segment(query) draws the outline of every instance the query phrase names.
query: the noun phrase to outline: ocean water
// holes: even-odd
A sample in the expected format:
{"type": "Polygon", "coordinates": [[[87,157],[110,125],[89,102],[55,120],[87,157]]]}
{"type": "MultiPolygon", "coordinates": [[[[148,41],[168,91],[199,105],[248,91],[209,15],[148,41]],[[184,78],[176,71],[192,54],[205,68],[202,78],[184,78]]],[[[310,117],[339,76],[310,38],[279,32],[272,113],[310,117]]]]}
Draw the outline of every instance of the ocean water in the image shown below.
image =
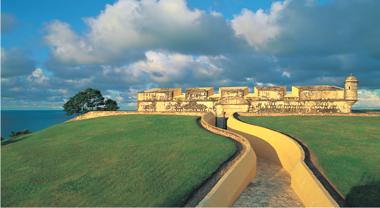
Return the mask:
{"type": "Polygon", "coordinates": [[[74,116],[67,116],[64,111],[60,110],[1,110],[1,136],[7,139],[12,131],[18,131],[22,130],[27,129],[33,132],[46,128],[55,124],[61,123],[73,117],[74,116]]]}

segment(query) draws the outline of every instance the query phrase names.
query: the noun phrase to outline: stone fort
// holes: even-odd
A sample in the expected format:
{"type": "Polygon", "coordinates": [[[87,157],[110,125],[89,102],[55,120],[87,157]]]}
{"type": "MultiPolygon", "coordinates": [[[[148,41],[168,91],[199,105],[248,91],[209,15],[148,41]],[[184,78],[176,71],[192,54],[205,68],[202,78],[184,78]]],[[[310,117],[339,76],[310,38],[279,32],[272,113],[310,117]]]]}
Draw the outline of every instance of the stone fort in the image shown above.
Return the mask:
{"type": "Polygon", "coordinates": [[[249,93],[248,87],[220,87],[216,94],[212,87],[193,88],[188,88],[184,94],[181,88],[156,88],[143,91],[138,93],[137,98],[137,110],[141,112],[203,112],[212,111],[219,115],[228,116],[234,112],[265,113],[296,113],[303,114],[326,113],[350,113],[352,106],[358,99],[357,93],[358,81],[355,76],[351,75],[346,78],[344,84],[344,88],[329,85],[309,86],[292,86],[291,91],[287,92],[286,86],[258,86],[254,87],[253,93],[249,93]]]}

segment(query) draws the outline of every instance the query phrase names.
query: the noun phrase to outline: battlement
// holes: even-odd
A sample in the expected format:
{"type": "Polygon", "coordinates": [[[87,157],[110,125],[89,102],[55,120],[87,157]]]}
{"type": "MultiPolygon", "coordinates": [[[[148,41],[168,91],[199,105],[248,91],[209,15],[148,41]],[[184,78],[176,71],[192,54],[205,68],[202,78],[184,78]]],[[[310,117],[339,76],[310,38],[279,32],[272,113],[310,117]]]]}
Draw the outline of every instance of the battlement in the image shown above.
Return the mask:
{"type": "Polygon", "coordinates": [[[139,92],[137,97],[138,101],[168,101],[173,100],[174,97],[181,95],[182,90],[180,89],[182,88],[154,88],[152,89],[146,90],[142,92],[139,92]]]}
{"type": "Polygon", "coordinates": [[[244,86],[232,87],[220,87],[218,93],[215,93],[213,87],[187,88],[183,94],[181,88],[155,88],[139,92],[137,96],[138,104],[138,111],[196,111],[215,111],[217,105],[224,107],[222,109],[240,112],[284,112],[289,113],[289,111],[303,113],[329,112],[336,113],[349,113],[353,104],[357,101],[357,79],[353,76],[348,76],[345,82],[345,88],[327,85],[311,86],[292,86],[291,91],[288,92],[286,86],[254,86],[253,93],[249,93],[249,88],[244,86]]]}
{"type": "Polygon", "coordinates": [[[190,88],[186,89],[185,99],[188,100],[208,100],[210,95],[211,97],[214,93],[214,91],[212,87],[205,87],[203,88],[190,88]]]}

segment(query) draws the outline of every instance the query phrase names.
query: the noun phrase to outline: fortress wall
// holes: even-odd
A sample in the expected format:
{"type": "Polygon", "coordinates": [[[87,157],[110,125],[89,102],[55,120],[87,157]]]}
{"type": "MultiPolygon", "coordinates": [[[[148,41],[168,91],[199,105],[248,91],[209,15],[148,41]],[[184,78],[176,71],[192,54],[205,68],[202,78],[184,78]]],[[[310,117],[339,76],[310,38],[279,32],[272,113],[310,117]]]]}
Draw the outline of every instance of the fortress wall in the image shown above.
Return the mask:
{"type": "Polygon", "coordinates": [[[247,112],[249,108],[249,105],[247,104],[224,104],[222,108],[224,109],[221,109],[225,112],[225,116],[228,117],[232,115],[233,113],[238,112],[247,112]]]}
{"type": "Polygon", "coordinates": [[[171,93],[167,92],[145,92],[143,93],[139,93],[138,96],[138,100],[170,100],[172,99],[172,97],[171,93]]]}
{"type": "Polygon", "coordinates": [[[277,91],[260,91],[259,90],[258,97],[262,99],[267,99],[282,100],[285,94],[283,93],[285,92],[277,91]]]}
{"type": "Polygon", "coordinates": [[[220,97],[219,99],[223,100],[236,99],[244,99],[245,96],[248,95],[248,87],[220,87],[219,89],[220,97]]]}
{"type": "Polygon", "coordinates": [[[245,123],[238,120],[233,117],[228,118],[227,125],[228,129],[232,130],[240,134],[249,135],[247,138],[249,139],[255,152],[256,152],[258,157],[266,158],[278,163],[288,172],[291,177],[291,186],[305,206],[332,207],[338,207],[338,205],[332,197],[319,181],[313,173],[307,166],[304,161],[305,156],[302,147],[292,139],[285,135],[275,131],[266,128],[245,123]]]}
{"type": "Polygon", "coordinates": [[[185,95],[185,99],[190,101],[190,100],[194,101],[201,100],[207,100],[210,95],[211,97],[214,93],[214,92],[213,88],[209,87],[210,88],[188,88],[186,91],[185,95]]]}
{"type": "Polygon", "coordinates": [[[227,113],[236,109],[236,112],[267,113],[298,113],[302,114],[313,113],[350,113],[352,105],[357,101],[357,79],[351,75],[346,78],[345,84],[345,88],[327,85],[309,86],[292,86],[292,92],[287,95],[285,86],[267,86],[269,87],[258,86],[254,88],[254,93],[249,94],[248,87],[219,87],[219,94],[214,94],[213,88],[209,87],[203,88],[188,88],[185,94],[181,94],[181,88],[156,88],[138,93],[138,111],[147,112],[198,112],[215,111],[217,106],[227,113]]]}
{"type": "Polygon", "coordinates": [[[174,101],[142,101],[138,102],[138,111],[145,112],[205,112],[212,111],[214,107],[214,101],[208,100],[204,100],[206,101],[182,101],[178,102],[174,101]]]}
{"type": "Polygon", "coordinates": [[[168,101],[173,100],[174,97],[182,95],[181,94],[181,88],[153,88],[153,89],[138,93],[137,98],[138,101],[168,101]]]}
{"type": "Polygon", "coordinates": [[[320,91],[313,91],[303,90],[302,92],[301,90],[299,94],[300,100],[339,100],[339,99],[343,100],[344,98],[344,90],[334,90],[326,91],[328,90],[320,91]]]}
{"type": "Polygon", "coordinates": [[[322,101],[318,100],[298,101],[295,100],[291,101],[268,101],[262,100],[264,101],[251,101],[250,103],[248,112],[253,113],[347,113],[351,112],[351,106],[345,101],[322,101]]]}
{"type": "Polygon", "coordinates": [[[219,104],[218,101],[207,100],[203,101],[138,101],[137,111],[142,112],[206,112],[215,111],[216,105],[222,105],[225,112],[239,112],[262,113],[303,113],[307,114],[312,113],[351,113],[351,103],[344,100],[331,101],[327,100],[322,101],[320,100],[305,100],[301,101],[295,100],[256,100],[248,99],[246,104],[234,99],[222,100],[224,103],[219,104]]]}

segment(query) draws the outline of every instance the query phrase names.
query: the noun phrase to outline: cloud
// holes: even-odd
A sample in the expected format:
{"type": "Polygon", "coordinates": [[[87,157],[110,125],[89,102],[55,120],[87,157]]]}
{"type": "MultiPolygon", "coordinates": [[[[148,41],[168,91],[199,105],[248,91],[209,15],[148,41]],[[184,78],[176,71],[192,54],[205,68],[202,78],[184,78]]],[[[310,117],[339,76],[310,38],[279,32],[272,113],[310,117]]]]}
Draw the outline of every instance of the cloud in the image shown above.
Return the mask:
{"type": "Polygon", "coordinates": [[[26,51],[19,49],[15,48],[8,50],[6,50],[2,48],[1,51],[1,77],[6,78],[23,75],[29,74],[35,67],[35,61],[31,59],[29,55],[26,51]]]}
{"type": "Polygon", "coordinates": [[[63,79],[61,84],[63,84],[70,85],[72,89],[73,88],[78,88],[76,89],[82,88],[86,88],[92,84],[95,78],[94,76],[90,76],[87,78],[83,78],[77,79],[79,78],[67,79],[63,79]]]}
{"type": "Polygon", "coordinates": [[[280,33],[274,38],[270,40],[262,50],[278,56],[310,55],[315,56],[344,55],[342,56],[363,54],[378,58],[380,54],[380,42],[376,40],[380,33],[380,29],[376,20],[380,17],[378,10],[380,6],[380,2],[375,0],[361,1],[334,1],[327,4],[321,4],[316,1],[296,1],[287,1],[286,6],[278,12],[275,23],[279,28],[280,33]]]}
{"type": "Polygon", "coordinates": [[[42,69],[38,68],[36,68],[32,73],[32,74],[27,77],[28,81],[42,85],[42,84],[46,84],[49,79],[44,73],[42,69]]]}
{"type": "Polygon", "coordinates": [[[180,83],[184,84],[196,82],[197,83],[206,82],[212,80],[223,72],[223,70],[213,63],[224,58],[220,56],[198,56],[186,55],[178,53],[173,53],[165,51],[147,51],[145,54],[145,59],[124,66],[113,68],[110,66],[103,66],[103,72],[104,76],[119,77],[124,77],[124,81],[127,83],[132,84],[144,82],[149,82],[158,83],[163,85],[167,84],[180,83]]]}
{"type": "MultiPolygon", "coordinates": [[[[58,76],[69,78],[75,76],[84,79],[99,72],[110,75],[124,71],[125,78],[111,76],[114,80],[103,75],[102,83],[120,82],[134,84],[141,82],[151,82],[151,85],[160,85],[164,86],[177,85],[181,81],[183,85],[202,83],[200,76],[194,76],[194,80],[183,80],[191,71],[177,66],[179,58],[183,58],[182,62],[190,62],[191,57],[226,57],[222,60],[214,60],[212,64],[222,70],[213,81],[213,85],[224,84],[244,84],[245,77],[255,77],[259,82],[276,83],[284,85],[299,84],[340,84],[348,74],[355,73],[364,87],[376,88],[376,80],[369,78],[376,75],[380,60],[352,48],[344,53],[337,53],[336,48],[343,48],[347,46],[333,45],[340,42],[332,32],[330,22],[321,22],[318,13],[322,13],[331,18],[335,28],[343,31],[348,27],[338,25],[349,25],[352,31],[358,31],[367,25],[350,17],[345,20],[335,21],[336,11],[348,13],[357,6],[361,14],[366,13],[364,8],[376,6],[377,2],[353,2],[352,5],[339,2],[332,2],[328,4],[319,4],[313,1],[304,2],[287,0],[283,2],[274,2],[269,10],[260,9],[256,11],[244,9],[229,22],[220,14],[188,8],[185,1],[179,0],[174,1],[132,0],[120,0],[104,9],[98,16],[86,19],[88,30],[80,35],[71,29],[67,23],[57,21],[49,24],[45,38],[52,50],[55,59],[46,67],[58,76]],[[321,41],[332,38],[326,46],[321,41]],[[164,68],[156,66],[160,63],[168,67],[164,68]],[[322,53],[321,46],[327,52],[322,53]],[[165,51],[166,56],[158,51],[165,51]],[[181,18],[170,18],[175,15],[181,18]],[[316,36],[314,33],[326,35],[316,36]],[[174,59],[171,62],[164,59],[174,59]],[[247,46],[243,46],[245,40],[247,46]]],[[[368,33],[376,33],[377,29],[367,27],[368,33]]],[[[348,33],[354,39],[360,39],[356,33],[348,33]]],[[[368,47],[368,52],[377,48],[368,47]]],[[[370,18],[362,14],[362,19],[370,18]]]]}
{"type": "Polygon", "coordinates": [[[258,48],[266,44],[269,40],[273,39],[279,35],[281,27],[278,24],[279,13],[287,6],[287,1],[282,2],[274,2],[271,7],[270,11],[266,12],[262,9],[260,9],[255,12],[247,9],[243,9],[241,13],[233,18],[231,22],[236,35],[243,37],[252,47],[258,48]]]}
{"type": "Polygon", "coordinates": [[[28,74],[20,76],[6,78],[2,78],[2,85],[3,97],[7,98],[4,102],[5,106],[10,105],[15,105],[16,99],[25,104],[26,102],[46,104],[40,101],[53,102],[56,107],[58,102],[62,103],[80,90],[89,87],[100,89],[108,99],[110,98],[118,101],[121,107],[128,108],[136,102],[136,93],[141,90],[156,87],[164,87],[207,86],[219,78],[223,71],[218,65],[222,61],[226,59],[224,56],[189,55],[160,50],[154,51],[148,51],[144,54],[145,58],[134,62],[119,66],[106,65],[82,66],[74,67],[68,66],[60,68],[61,71],[67,69],[73,74],[66,76],[56,76],[63,74],[52,73],[40,68],[36,68],[28,74]],[[76,76],[75,72],[81,73],[84,69],[87,73],[82,76],[76,76]]]}
{"type": "Polygon", "coordinates": [[[376,89],[378,90],[359,90],[358,93],[359,101],[353,106],[356,108],[380,108],[380,89],[376,89]]]}
{"type": "Polygon", "coordinates": [[[321,4],[317,1],[303,1],[288,0],[281,2],[274,2],[270,10],[266,11],[260,9],[255,12],[245,9],[231,21],[233,29],[237,35],[242,37],[252,46],[263,52],[269,52],[273,55],[283,55],[285,56],[299,54],[325,55],[359,53],[367,53],[372,56],[379,58],[380,52],[380,44],[377,38],[380,34],[380,30],[376,21],[379,17],[378,9],[380,6],[380,2],[375,0],[361,1],[334,1],[327,4],[321,4]]]}
{"type": "Polygon", "coordinates": [[[47,28],[47,33],[48,33],[45,37],[46,42],[52,47],[53,52],[54,56],[65,62],[69,62],[72,64],[84,62],[82,63],[97,63],[97,62],[101,63],[103,60],[96,56],[96,53],[99,53],[99,49],[95,49],[90,45],[82,38],[76,35],[71,29],[69,24],[63,22],[57,21],[53,21],[55,22],[51,22],[47,28]]]}
{"type": "Polygon", "coordinates": [[[282,76],[289,78],[291,77],[291,76],[290,72],[286,71],[284,71],[281,73],[281,77],[282,76]]]}
{"type": "Polygon", "coordinates": [[[359,78],[362,87],[371,88],[379,88],[378,80],[369,77],[379,77],[380,59],[380,42],[378,38],[380,34],[380,29],[378,25],[380,2],[375,0],[361,1],[332,1],[327,4],[322,4],[318,1],[304,1],[288,0],[283,2],[274,2],[270,10],[257,10],[256,12],[244,9],[231,20],[235,33],[242,38],[254,49],[256,53],[273,57],[272,66],[278,68],[290,68],[292,77],[289,81],[301,84],[336,84],[331,80],[338,78],[341,82],[347,74],[353,73],[359,78]],[[322,83],[327,79],[328,83],[322,83]]]}
{"type": "Polygon", "coordinates": [[[105,9],[96,17],[86,18],[85,22],[88,27],[88,32],[82,35],[79,35],[71,29],[70,25],[60,21],[54,21],[47,25],[45,40],[47,44],[51,47],[54,57],[61,62],[72,64],[106,64],[113,63],[117,61],[127,62],[143,58],[146,51],[162,49],[186,53],[214,54],[233,49],[238,47],[240,41],[234,37],[233,31],[222,16],[213,13],[209,14],[199,10],[188,8],[184,0],[144,0],[140,1],[134,0],[121,0],[111,5],[107,5],[105,9]]]}
{"type": "Polygon", "coordinates": [[[169,53],[152,51],[148,51],[145,55],[146,55],[146,60],[137,62],[129,66],[127,70],[130,71],[145,74],[142,76],[148,76],[154,82],[163,83],[185,81],[186,79],[191,80],[197,80],[199,81],[203,79],[211,78],[214,76],[218,76],[223,71],[212,63],[212,59],[219,59],[223,57],[210,57],[204,56],[194,57],[190,55],[186,55],[175,53],[169,53]]]}
{"type": "Polygon", "coordinates": [[[122,97],[123,92],[116,90],[106,90],[106,94],[104,96],[105,98],[110,99],[116,99],[114,100],[118,103],[122,103],[124,100],[123,95],[122,97]]]}

